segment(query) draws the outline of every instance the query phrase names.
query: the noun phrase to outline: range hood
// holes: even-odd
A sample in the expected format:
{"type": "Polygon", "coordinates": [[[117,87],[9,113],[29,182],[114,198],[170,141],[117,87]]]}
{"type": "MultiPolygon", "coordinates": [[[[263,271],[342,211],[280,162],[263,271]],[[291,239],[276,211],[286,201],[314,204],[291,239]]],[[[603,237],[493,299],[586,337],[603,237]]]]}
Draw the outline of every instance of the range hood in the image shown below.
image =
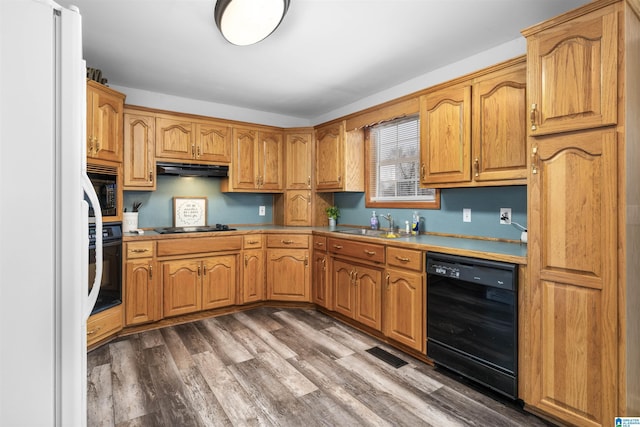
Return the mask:
{"type": "Polygon", "coordinates": [[[195,176],[200,177],[227,177],[229,168],[228,165],[205,165],[181,163],[169,163],[159,162],[156,164],[157,174],[160,175],[195,176]]]}

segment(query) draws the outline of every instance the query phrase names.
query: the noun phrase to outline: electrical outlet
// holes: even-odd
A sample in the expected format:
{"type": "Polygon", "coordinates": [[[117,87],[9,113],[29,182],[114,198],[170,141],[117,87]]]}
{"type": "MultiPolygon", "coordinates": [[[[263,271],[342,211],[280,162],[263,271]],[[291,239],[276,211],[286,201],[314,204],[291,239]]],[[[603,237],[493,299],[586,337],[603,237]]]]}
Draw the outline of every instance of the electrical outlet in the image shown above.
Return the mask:
{"type": "Polygon", "coordinates": [[[265,206],[259,206],[259,216],[265,216],[266,212],[266,210],[265,206]]]}
{"type": "Polygon", "coordinates": [[[511,224],[511,208],[500,208],[500,224],[511,224]]]}
{"type": "Polygon", "coordinates": [[[463,222],[471,222],[471,209],[467,208],[464,208],[463,211],[463,222]]]}

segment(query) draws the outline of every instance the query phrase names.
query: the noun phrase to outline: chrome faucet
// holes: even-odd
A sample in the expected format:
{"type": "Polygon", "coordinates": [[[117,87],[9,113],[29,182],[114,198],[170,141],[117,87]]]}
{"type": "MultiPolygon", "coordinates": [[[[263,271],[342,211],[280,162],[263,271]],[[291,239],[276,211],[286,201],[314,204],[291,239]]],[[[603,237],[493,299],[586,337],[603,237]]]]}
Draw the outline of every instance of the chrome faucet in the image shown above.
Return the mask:
{"type": "Polygon", "coordinates": [[[394,222],[392,217],[390,213],[386,214],[388,215],[381,215],[381,217],[389,222],[389,231],[392,232],[394,231],[394,222]]]}

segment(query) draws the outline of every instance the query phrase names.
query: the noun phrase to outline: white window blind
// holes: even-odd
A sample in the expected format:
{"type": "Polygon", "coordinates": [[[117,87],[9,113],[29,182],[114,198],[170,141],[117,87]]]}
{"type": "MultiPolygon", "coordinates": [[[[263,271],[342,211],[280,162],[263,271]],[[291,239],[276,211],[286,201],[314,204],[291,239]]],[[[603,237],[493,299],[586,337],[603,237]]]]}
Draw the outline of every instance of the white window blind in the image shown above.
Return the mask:
{"type": "Polygon", "coordinates": [[[370,128],[369,188],[371,192],[370,199],[374,201],[432,201],[435,197],[435,189],[420,188],[419,183],[420,155],[419,116],[416,115],[383,123],[370,128]]]}

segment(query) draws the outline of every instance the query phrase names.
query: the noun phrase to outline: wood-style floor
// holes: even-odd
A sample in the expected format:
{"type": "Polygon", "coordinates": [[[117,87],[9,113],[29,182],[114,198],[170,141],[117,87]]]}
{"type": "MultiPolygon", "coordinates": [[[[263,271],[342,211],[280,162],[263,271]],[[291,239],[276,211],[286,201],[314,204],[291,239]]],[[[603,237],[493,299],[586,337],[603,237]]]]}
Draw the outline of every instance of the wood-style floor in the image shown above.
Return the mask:
{"type": "Polygon", "coordinates": [[[541,426],[545,423],[513,406],[487,396],[454,380],[449,376],[315,310],[261,308],[253,310],[145,332],[121,338],[90,352],[88,356],[88,426],[350,426],[541,426]],[[364,351],[377,345],[409,363],[397,369],[364,351]]]}

